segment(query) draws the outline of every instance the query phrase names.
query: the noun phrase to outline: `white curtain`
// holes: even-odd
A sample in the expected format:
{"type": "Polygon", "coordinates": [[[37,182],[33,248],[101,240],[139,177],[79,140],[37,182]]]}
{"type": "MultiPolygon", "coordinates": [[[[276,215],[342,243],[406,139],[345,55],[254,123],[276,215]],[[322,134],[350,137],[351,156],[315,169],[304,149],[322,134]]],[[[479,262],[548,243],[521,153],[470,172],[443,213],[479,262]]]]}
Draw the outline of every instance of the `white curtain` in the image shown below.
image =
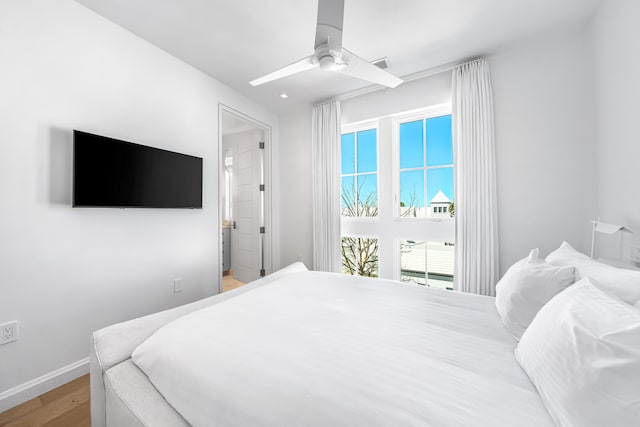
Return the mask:
{"type": "Polygon", "coordinates": [[[341,267],[340,252],[340,136],[340,125],[341,117],[339,100],[315,106],[312,113],[312,163],[313,229],[314,269],[318,271],[339,272],[341,267]]]}
{"type": "Polygon", "coordinates": [[[453,106],[453,134],[456,166],[455,201],[456,238],[455,280],[457,289],[464,292],[495,296],[495,285],[499,278],[496,179],[494,123],[493,98],[489,67],[484,58],[458,66],[453,72],[452,96],[453,106]]]}

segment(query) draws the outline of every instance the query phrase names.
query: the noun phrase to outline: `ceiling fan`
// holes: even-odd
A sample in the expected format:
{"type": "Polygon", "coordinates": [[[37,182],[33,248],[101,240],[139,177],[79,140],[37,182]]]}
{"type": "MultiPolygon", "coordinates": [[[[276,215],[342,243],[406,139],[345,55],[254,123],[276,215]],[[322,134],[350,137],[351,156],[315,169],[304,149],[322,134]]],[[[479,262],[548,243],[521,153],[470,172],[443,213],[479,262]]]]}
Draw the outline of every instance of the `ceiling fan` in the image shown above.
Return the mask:
{"type": "Polygon", "coordinates": [[[251,86],[256,86],[308,70],[314,68],[341,73],[380,85],[393,88],[401,84],[403,80],[354,54],[342,47],[342,34],[344,11],[344,0],[319,0],[314,54],[250,82],[251,86]]]}

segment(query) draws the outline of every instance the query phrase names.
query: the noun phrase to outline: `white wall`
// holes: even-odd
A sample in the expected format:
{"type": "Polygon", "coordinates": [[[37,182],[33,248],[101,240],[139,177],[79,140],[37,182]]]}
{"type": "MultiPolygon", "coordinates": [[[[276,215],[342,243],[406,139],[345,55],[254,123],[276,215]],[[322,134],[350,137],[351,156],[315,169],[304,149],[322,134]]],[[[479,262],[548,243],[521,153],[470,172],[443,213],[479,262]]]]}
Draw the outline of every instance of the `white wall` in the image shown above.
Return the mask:
{"type": "Polygon", "coordinates": [[[593,49],[593,62],[595,95],[594,104],[596,123],[595,131],[597,152],[598,202],[597,214],[606,222],[625,225],[636,233],[622,237],[618,234],[614,236],[598,235],[598,255],[611,258],[628,258],[629,243],[640,246],[640,198],[638,189],[640,160],[640,138],[637,126],[640,115],[640,56],[637,51],[640,38],[640,27],[637,22],[640,15],[640,2],[624,0],[609,0],[601,3],[587,34],[593,49]]]}
{"type": "Polygon", "coordinates": [[[588,251],[590,223],[595,211],[595,153],[591,115],[591,89],[585,44],[582,33],[525,42],[487,57],[491,67],[494,94],[499,220],[500,268],[502,273],[517,260],[525,257],[532,248],[539,247],[543,257],[566,239],[578,249],[588,251]]]}
{"type": "Polygon", "coordinates": [[[216,292],[218,276],[218,102],[224,103],[273,127],[274,141],[278,140],[277,117],[218,82],[70,0],[51,2],[25,0],[0,2],[0,214],[0,268],[2,279],[0,299],[0,323],[17,319],[20,323],[20,340],[0,347],[0,394],[33,379],[87,357],[90,332],[107,325],[205,297],[216,292]],[[204,157],[204,197],[202,210],[126,209],[71,209],[72,129],[78,129],[204,157]],[[173,294],[173,278],[183,277],[183,293],[173,294]]]}
{"type": "MultiPolygon", "coordinates": [[[[543,255],[556,248],[562,240],[567,240],[581,250],[587,251],[590,240],[588,220],[595,215],[595,154],[591,105],[592,100],[590,73],[586,72],[589,56],[582,33],[575,32],[519,42],[486,57],[491,67],[494,90],[497,160],[500,246],[502,273],[515,261],[526,256],[531,248],[539,247],[543,255]]],[[[306,237],[311,236],[310,143],[311,121],[309,112],[305,111],[281,119],[282,147],[281,161],[283,174],[289,173],[292,179],[281,179],[281,194],[286,194],[288,201],[282,200],[282,225],[290,224],[291,231],[282,233],[282,260],[293,261],[298,253],[311,254],[312,246],[306,237]],[[285,214],[285,209],[293,209],[301,215],[285,214]],[[298,237],[299,230],[303,230],[303,239],[298,237]]],[[[343,123],[351,123],[450,101],[451,72],[446,72],[423,79],[406,83],[397,88],[362,95],[342,102],[343,123]]]]}

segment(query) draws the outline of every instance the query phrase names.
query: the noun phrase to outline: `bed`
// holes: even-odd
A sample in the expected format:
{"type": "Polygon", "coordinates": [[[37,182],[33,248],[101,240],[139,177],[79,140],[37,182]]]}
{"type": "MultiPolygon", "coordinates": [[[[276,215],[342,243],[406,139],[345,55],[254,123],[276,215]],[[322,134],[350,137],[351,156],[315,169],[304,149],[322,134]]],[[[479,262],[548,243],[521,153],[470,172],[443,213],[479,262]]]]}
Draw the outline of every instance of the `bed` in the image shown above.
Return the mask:
{"type": "Polygon", "coordinates": [[[554,426],[553,422],[535,388],[514,358],[515,339],[506,331],[497,313],[494,299],[398,282],[308,271],[300,262],[238,289],[187,305],[102,329],[93,334],[91,346],[92,426],[231,426],[419,425],[426,426],[554,426]]]}

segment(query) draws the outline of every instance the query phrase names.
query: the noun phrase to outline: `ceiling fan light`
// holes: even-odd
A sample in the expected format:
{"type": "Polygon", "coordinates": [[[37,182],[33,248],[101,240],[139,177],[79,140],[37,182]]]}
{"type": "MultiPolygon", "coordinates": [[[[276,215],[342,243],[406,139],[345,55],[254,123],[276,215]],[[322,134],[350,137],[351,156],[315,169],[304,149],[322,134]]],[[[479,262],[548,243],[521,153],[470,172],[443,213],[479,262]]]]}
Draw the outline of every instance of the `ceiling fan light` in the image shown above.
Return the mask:
{"type": "Polygon", "coordinates": [[[334,57],[329,55],[320,58],[318,64],[319,64],[319,68],[326,71],[335,71],[340,68],[339,67],[339,66],[336,62],[334,57]]]}

